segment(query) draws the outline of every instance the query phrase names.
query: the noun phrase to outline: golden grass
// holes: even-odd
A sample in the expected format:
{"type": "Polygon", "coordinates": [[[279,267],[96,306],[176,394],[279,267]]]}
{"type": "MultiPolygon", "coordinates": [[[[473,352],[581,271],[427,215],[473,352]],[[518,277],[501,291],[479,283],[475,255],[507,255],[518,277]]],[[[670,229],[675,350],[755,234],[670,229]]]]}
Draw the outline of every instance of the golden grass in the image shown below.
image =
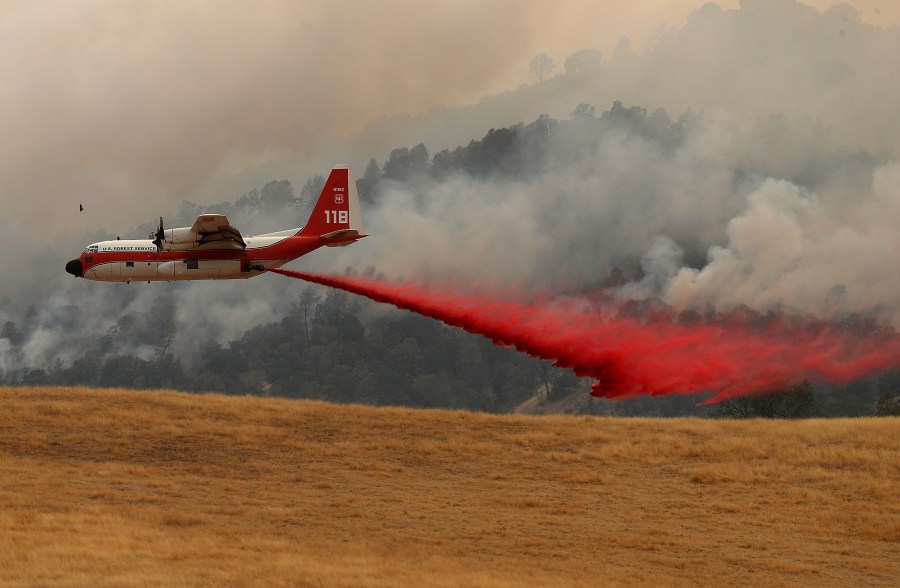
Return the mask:
{"type": "Polygon", "coordinates": [[[641,585],[896,585],[900,576],[900,425],[897,419],[819,420],[786,422],[625,419],[561,416],[529,417],[332,405],[315,402],[161,392],[51,388],[0,388],[0,585],[548,586],[641,585]]]}

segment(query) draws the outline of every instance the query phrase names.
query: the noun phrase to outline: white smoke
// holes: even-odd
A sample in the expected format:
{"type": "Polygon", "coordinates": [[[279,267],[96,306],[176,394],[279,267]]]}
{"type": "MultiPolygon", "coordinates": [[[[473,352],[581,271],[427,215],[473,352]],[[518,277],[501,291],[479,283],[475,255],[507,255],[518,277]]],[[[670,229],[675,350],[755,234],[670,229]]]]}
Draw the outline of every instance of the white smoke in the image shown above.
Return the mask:
{"type": "Polygon", "coordinates": [[[831,318],[857,313],[877,314],[896,328],[900,328],[900,275],[896,270],[900,255],[900,233],[896,221],[900,214],[900,164],[891,164],[874,171],[872,194],[847,195],[855,201],[853,214],[845,215],[844,206],[829,206],[816,195],[788,182],[767,180],[748,198],[746,210],[727,224],[727,244],[709,248],[708,264],[700,270],[683,268],[661,291],[665,298],[677,307],[701,308],[708,305],[720,311],[744,305],[759,311],[781,310],[814,314],[831,318]]]}
{"type": "MultiPolygon", "coordinates": [[[[722,113],[696,121],[679,147],[668,151],[652,140],[608,132],[576,162],[558,164],[528,181],[475,180],[463,175],[441,181],[421,180],[402,187],[392,185],[382,192],[383,203],[370,218],[371,239],[342,253],[338,260],[322,257],[321,263],[373,266],[389,275],[525,284],[563,289],[601,284],[615,266],[630,268],[633,280],[618,291],[625,298],[658,297],[680,309],[727,311],[742,305],[760,311],[783,311],[833,319],[855,314],[873,315],[897,328],[900,305],[900,276],[893,270],[900,260],[900,235],[896,223],[900,209],[900,163],[883,164],[839,148],[788,164],[771,158],[764,145],[777,145],[781,129],[764,130],[739,118],[729,121],[722,113]],[[812,178],[815,189],[765,174],[769,172],[812,178]],[[706,259],[684,265],[687,254],[706,253],[706,259]]],[[[555,146],[560,153],[582,145],[577,142],[555,146]]],[[[811,140],[796,147],[812,151],[821,147],[811,140]]]]}

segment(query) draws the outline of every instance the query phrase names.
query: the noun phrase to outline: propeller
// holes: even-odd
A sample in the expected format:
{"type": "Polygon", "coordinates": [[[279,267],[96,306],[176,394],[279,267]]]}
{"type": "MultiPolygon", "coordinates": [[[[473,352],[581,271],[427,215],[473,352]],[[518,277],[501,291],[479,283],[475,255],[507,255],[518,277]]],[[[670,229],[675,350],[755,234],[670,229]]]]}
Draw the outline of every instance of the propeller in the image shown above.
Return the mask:
{"type": "Polygon", "coordinates": [[[160,216],[157,230],[154,235],[155,237],[152,242],[156,245],[158,256],[162,249],[162,244],[165,239],[164,230],[163,218],[160,216]]]}

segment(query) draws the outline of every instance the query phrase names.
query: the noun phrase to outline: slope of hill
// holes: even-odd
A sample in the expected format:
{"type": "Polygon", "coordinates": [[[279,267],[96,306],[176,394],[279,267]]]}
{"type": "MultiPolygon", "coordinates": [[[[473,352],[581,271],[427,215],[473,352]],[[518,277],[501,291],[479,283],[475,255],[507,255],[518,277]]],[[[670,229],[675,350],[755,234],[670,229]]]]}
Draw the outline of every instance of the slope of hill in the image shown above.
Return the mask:
{"type": "Polygon", "coordinates": [[[0,583],[7,585],[274,585],[389,586],[667,584],[890,585],[900,576],[900,430],[896,418],[789,422],[620,419],[557,416],[538,417],[344,406],[304,401],[155,392],[53,388],[0,388],[0,583]]]}

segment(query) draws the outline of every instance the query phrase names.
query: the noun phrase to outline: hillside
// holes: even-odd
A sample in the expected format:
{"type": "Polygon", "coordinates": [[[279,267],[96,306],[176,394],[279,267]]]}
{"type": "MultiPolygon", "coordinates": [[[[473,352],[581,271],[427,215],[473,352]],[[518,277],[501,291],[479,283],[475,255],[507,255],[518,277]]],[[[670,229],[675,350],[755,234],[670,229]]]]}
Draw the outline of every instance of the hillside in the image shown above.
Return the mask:
{"type": "Polygon", "coordinates": [[[890,585],[900,576],[900,430],[896,418],[790,422],[623,419],[558,416],[539,417],[345,406],[306,401],[159,392],[54,388],[0,388],[0,582],[4,585],[149,585],[504,586],[673,584],[890,585]]]}

